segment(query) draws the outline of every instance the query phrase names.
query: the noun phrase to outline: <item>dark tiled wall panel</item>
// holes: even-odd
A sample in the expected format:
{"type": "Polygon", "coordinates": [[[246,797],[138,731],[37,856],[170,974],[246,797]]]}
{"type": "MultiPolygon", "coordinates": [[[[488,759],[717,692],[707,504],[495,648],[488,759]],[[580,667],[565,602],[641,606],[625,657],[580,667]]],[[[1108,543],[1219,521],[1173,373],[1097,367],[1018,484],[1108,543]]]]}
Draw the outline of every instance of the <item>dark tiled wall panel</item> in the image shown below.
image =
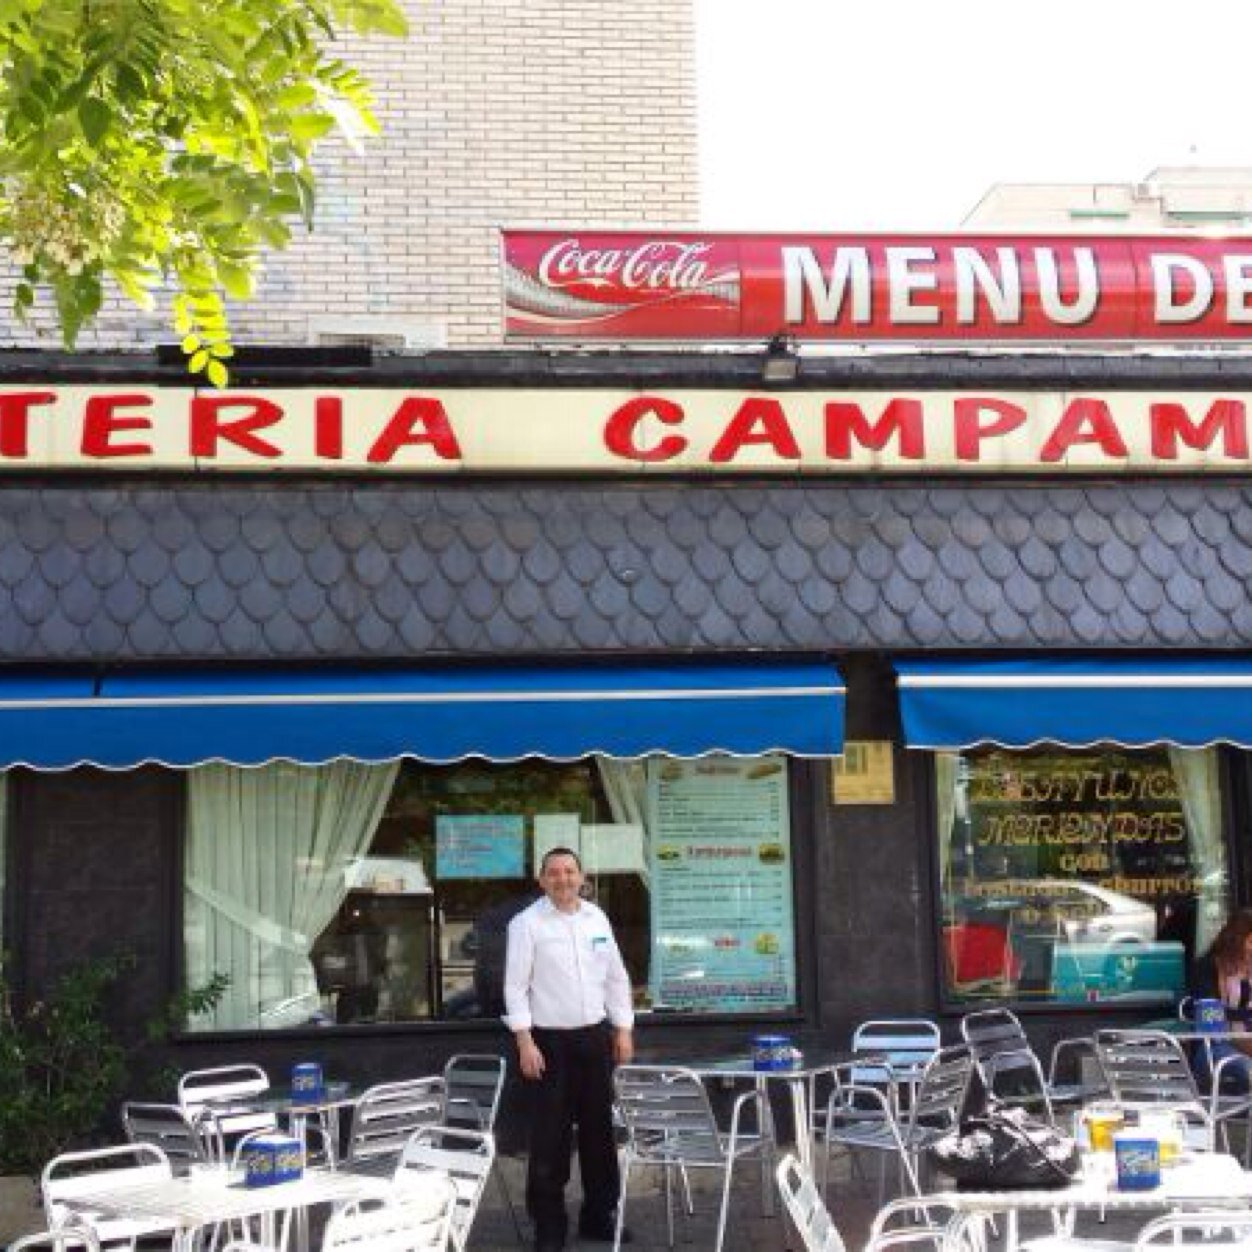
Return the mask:
{"type": "Polygon", "coordinates": [[[1016,648],[1244,648],[1252,641],[1252,487],[1236,481],[989,482],[400,483],[274,482],[13,487],[0,494],[0,661],[391,659],[446,655],[514,655],[669,650],[852,650],[1016,648]]]}

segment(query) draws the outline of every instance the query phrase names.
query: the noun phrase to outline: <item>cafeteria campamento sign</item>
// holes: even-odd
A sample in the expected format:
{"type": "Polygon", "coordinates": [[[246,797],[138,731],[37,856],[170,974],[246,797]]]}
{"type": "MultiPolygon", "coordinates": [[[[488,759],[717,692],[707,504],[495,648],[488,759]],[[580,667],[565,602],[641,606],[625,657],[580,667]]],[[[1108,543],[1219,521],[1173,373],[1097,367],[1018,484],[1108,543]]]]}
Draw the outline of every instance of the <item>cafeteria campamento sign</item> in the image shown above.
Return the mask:
{"type": "Polygon", "coordinates": [[[458,474],[852,474],[872,472],[1064,473],[1241,472],[1252,466],[1249,414],[1252,392],[1014,391],[1010,390],[804,391],[485,388],[431,389],[318,387],[217,392],[178,387],[49,385],[0,387],[0,470],[458,474]]]}

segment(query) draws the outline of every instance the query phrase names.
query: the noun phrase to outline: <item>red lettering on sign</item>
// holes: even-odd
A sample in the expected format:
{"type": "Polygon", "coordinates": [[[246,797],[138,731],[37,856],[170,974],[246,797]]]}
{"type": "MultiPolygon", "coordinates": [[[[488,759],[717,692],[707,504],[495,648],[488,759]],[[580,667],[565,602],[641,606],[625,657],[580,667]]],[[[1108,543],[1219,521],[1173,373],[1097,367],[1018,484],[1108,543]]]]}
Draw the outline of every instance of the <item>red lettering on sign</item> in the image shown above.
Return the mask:
{"type": "Polygon", "coordinates": [[[778,457],[789,460],[800,460],[801,452],[778,400],[764,397],[748,397],[743,402],[710,452],[709,461],[714,464],[731,462],[744,447],[752,445],[769,445],[778,457]]]}
{"type": "Polygon", "coordinates": [[[1020,427],[1026,419],[1026,410],[1017,404],[988,397],[957,398],[954,404],[954,449],[958,461],[979,461],[981,457],[981,444],[984,439],[1003,436],[1020,427]],[[993,415],[989,421],[983,421],[983,414],[993,415]]]}
{"type": "Polygon", "coordinates": [[[152,397],[142,392],[90,397],[85,406],[80,446],[82,455],[100,459],[152,455],[152,446],[148,443],[137,442],[113,444],[113,434],[129,431],[151,431],[151,421],[148,416],[135,414],[130,415],[120,414],[117,410],[126,407],[149,407],[152,403],[152,397]]]}
{"type": "Polygon", "coordinates": [[[223,440],[255,456],[274,459],[282,456],[279,448],[255,435],[254,431],[275,425],[283,417],[283,410],[277,403],[258,397],[236,396],[194,396],[190,405],[190,450],[194,457],[212,459],[218,455],[218,440],[223,440]],[[230,420],[223,420],[223,413],[233,409],[247,410],[243,415],[230,420]]]}
{"type": "Polygon", "coordinates": [[[1040,451],[1040,461],[1046,463],[1060,461],[1072,447],[1084,444],[1097,444],[1105,456],[1126,458],[1129,454],[1106,402],[1088,398],[1078,397],[1069,402],[1055,428],[1040,451]]]}
{"type": "Polygon", "coordinates": [[[315,398],[314,411],[314,454],[321,459],[335,460],[342,459],[343,449],[342,398],[337,396],[319,396],[315,398]]]}
{"type": "Polygon", "coordinates": [[[1198,423],[1192,421],[1184,405],[1170,402],[1155,403],[1148,406],[1152,455],[1165,460],[1177,460],[1179,441],[1194,449],[1210,448],[1220,433],[1223,455],[1234,458],[1247,458],[1249,453],[1245,403],[1231,399],[1218,399],[1213,402],[1204,418],[1198,423]]]}
{"type": "Polygon", "coordinates": [[[439,400],[425,397],[409,397],[402,402],[368,452],[367,461],[372,464],[384,464],[390,462],[401,448],[407,446],[430,446],[441,460],[460,460],[461,452],[444,407],[439,400]]]}
{"type": "Polygon", "coordinates": [[[857,403],[831,402],[825,405],[826,455],[833,460],[851,459],[853,437],[861,447],[876,451],[883,451],[892,438],[899,438],[899,456],[904,459],[921,460],[924,454],[923,411],[920,401],[893,397],[884,407],[877,422],[871,422],[857,403]]]}
{"type": "Polygon", "coordinates": [[[644,395],[632,398],[613,411],[605,424],[604,441],[607,449],[616,456],[643,463],[657,463],[670,460],[682,453],[688,446],[687,440],[679,435],[665,435],[651,447],[641,446],[636,440],[637,428],[646,418],[651,417],[663,424],[673,426],[681,425],[684,419],[683,407],[676,402],[656,397],[644,395]]]}
{"type": "Polygon", "coordinates": [[[0,395],[0,456],[14,458],[25,458],[28,454],[29,414],[32,406],[52,404],[56,399],[56,394],[48,391],[17,392],[0,395]]]}

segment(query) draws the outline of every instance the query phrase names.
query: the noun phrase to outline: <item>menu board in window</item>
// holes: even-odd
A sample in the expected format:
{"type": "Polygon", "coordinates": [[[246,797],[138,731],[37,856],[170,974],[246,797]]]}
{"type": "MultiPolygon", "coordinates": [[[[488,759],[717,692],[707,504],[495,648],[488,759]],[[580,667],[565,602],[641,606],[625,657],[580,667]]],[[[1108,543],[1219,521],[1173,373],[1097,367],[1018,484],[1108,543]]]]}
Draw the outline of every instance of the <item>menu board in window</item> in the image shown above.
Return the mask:
{"type": "Polygon", "coordinates": [[[453,815],[441,814],[436,817],[436,873],[441,881],[456,879],[509,879],[522,877],[525,829],[523,815],[453,815]]]}
{"type": "Polygon", "coordinates": [[[654,1007],[711,1011],[755,1011],[791,1008],[796,1000],[790,829],[786,761],[780,755],[749,759],[708,758],[690,761],[662,760],[648,762],[649,808],[653,821],[649,858],[652,892],[652,953],[650,989],[654,1007]]]}

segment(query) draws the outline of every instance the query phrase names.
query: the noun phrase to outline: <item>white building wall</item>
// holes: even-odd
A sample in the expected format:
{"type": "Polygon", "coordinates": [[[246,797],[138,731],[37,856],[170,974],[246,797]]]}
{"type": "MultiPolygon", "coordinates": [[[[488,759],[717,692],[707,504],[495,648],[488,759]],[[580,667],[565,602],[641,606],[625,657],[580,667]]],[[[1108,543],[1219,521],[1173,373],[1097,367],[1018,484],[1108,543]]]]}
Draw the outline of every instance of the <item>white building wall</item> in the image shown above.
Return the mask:
{"type": "Polygon", "coordinates": [[[1243,231],[1252,229],[1252,167],[1160,167],[1135,182],[1112,182],[1081,184],[997,184],[991,187],[962,223],[965,229],[1057,231],[1067,233],[1170,233],[1200,230],[1243,231]]]}
{"type": "MultiPolygon", "coordinates": [[[[233,310],[233,326],[239,343],[307,344],[318,329],[395,329],[449,347],[491,346],[501,339],[497,229],[502,225],[696,225],[698,214],[693,0],[405,0],[412,28],[408,39],[345,40],[341,57],[365,70],[375,89],[384,134],[359,157],[337,141],[325,151],[314,232],[300,232],[286,253],[269,258],[254,300],[233,310]]],[[[98,324],[80,338],[80,349],[117,349],[173,340],[161,314],[144,315],[119,298],[110,300],[98,324]]],[[[0,346],[57,346],[53,322],[42,310],[35,332],[12,323],[12,274],[0,278],[0,346]]]]}

